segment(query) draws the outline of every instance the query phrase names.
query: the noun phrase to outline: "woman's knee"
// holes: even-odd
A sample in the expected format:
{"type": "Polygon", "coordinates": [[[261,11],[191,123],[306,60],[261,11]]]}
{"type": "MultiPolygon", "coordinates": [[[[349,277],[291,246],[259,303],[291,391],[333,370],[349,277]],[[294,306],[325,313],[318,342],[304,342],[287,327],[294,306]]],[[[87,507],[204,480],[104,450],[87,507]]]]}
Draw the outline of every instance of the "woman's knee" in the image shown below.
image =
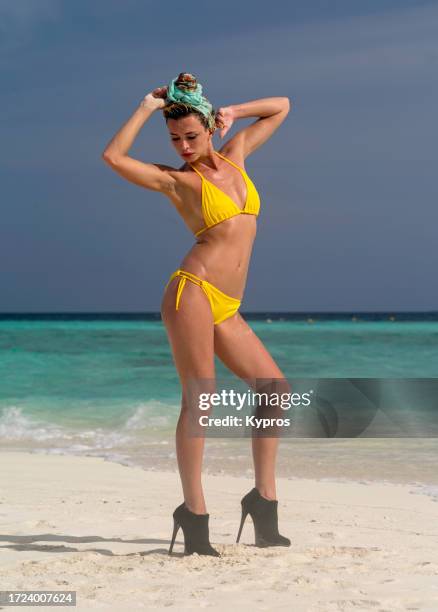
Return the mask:
{"type": "Polygon", "coordinates": [[[280,418],[284,416],[284,406],[291,400],[292,389],[291,385],[286,378],[258,378],[254,384],[256,396],[259,400],[257,405],[256,412],[257,417],[268,418],[280,418]]]}
{"type": "Polygon", "coordinates": [[[205,427],[202,426],[202,417],[210,417],[212,414],[212,405],[210,401],[212,394],[216,392],[216,385],[214,378],[210,379],[192,379],[183,383],[180,420],[182,418],[190,429],[192,436],[205,436],[205,427]]]}

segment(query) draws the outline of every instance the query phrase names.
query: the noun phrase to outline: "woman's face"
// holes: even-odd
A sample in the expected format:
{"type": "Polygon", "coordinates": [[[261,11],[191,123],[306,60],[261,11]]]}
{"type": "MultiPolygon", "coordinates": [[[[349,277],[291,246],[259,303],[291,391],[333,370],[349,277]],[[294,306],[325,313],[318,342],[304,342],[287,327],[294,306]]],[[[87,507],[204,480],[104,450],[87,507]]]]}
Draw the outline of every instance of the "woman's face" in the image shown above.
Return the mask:
{"type": "Polygon", "coordinates": [[[178,119],[168,119],[167,124],[168,129],[172,143],[176,151],[185,161],[192,162],[196,160],[200,155],[204,155],[208,148],[209,143],[211,139],[211,133],[202,124],[198,117],[194,114],[178,119]]]}

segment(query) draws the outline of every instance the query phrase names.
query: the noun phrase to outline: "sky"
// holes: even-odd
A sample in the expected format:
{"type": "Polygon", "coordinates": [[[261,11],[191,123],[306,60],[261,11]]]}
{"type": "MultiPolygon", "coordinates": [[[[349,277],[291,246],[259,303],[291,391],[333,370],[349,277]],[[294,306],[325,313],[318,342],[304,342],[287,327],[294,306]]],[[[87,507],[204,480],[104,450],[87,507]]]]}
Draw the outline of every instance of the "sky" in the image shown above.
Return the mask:
{"type": "MultiPolygon", "coordinates": [[[[288,96],[293,106],[284,123],[266,143],[245,160],[246,169],[259,191],[262,208],[241,312],[421,311],[438,310],[436,236],[438,224],[437,154],[438,62],[438,2],[415,0],[296,0],[288,3],[252,1],[211,3],[131,1],[0,0],[1,141],[0,188],[0,312],[158,312],[167,280],[195,241],[167,197],[125,181],[100,159],[104,147],[135,110],[144,95],[184,71],[196,74],[214,108],[272,96],[288,96]]],[[[137,159],[180,167],[181,161],[172,148],[162,114],[157,112],[144,125],[129,153],[137,159]]],[[[237,120],[225,140],[255,119],[237,120]]],[[[219,150],[224,142],[216,132],[213,145],[219,150]]]]}

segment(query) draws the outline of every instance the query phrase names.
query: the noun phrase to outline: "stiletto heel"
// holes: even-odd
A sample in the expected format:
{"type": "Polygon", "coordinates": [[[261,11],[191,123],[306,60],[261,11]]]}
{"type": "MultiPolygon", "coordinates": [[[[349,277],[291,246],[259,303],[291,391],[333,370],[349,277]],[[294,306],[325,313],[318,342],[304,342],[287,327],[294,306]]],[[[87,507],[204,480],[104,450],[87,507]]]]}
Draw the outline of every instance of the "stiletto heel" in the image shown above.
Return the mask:
{"type": "Polygon", "coordinates": [[[291,542],[287,537],[281,535],[278,530],[278,500],[269,500],[261,496],[257,488],[254,487],[251,491],[244,496],[241,501],[242,509],[242,516],[236,543],[238,543],[246,516],[249,513],[253,521],[255,534],[255,544],[257,547],[280,546],[290,546],[291,542]]]}
{"type": "Polygon", "coordinates": [[[241,521],[238,533],[236,540],[236,543],[238,543],[240,539],[241,534],[246,517],[248,513],[249,512],[242,507],[242,510],[241,521]]]}
{"type": "Polygon", "coordinates": [[[221,556],[219,552],[212,547],[209,541],[209,527],[208,529],[209,514],[196,514],[190,511],[184,502],[176,508],[173,514],[174,524],[172,539],[169,550],[169,554],[171,554],[178,529],[181,527],[184,535],[184,555],[190,555],[197,552],[199,555],[221,556]]]}
{"type": "Polygon", "coordinates": [[[173,531],[172,538],[168,554],[170,555],[172,552],[176,536],[179,529],[181,525],[179,524],[175,518],[174,519],[174,527],[173,531]]]}

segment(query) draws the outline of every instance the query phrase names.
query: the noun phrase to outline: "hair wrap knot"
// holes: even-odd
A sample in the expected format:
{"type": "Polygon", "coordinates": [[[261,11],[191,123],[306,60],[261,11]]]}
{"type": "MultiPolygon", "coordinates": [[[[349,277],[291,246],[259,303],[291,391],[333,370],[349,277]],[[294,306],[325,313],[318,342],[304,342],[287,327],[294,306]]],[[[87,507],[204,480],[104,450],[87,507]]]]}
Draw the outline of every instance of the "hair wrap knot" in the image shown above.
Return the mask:
{"type": "Polygon", "coordinates": [[[166,100],[169,104],[174,103],[182,103],[191,106],[204,115],[208,119],[209,127],[214,129],[215,123],[215,119],[212,113],[213,109],[212,105],[202,94],[203,89],[201,84],[197,83],[196,77],[189,73],[180,73],[179,76],[171,81],[167,88],[167,96],[166,100]]]}

